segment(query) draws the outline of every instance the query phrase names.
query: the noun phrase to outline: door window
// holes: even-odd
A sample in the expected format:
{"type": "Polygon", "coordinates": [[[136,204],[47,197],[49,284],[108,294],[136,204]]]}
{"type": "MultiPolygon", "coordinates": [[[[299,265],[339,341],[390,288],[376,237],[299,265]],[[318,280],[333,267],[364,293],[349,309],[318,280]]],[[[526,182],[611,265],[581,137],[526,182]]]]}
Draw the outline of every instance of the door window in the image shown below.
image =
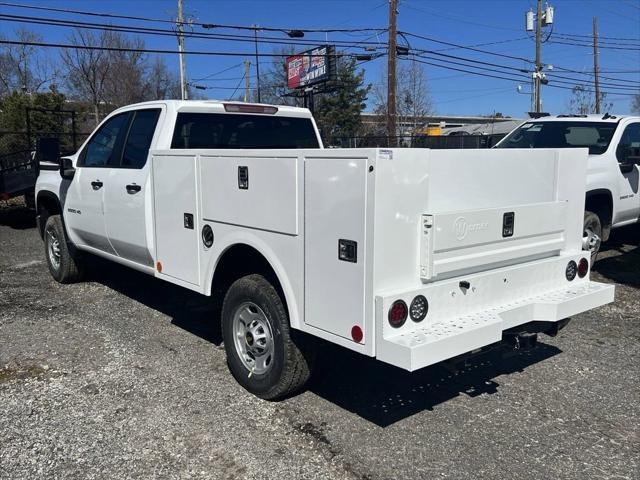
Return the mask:
{"type": "Polygon", "coordinates": [[[89,167],[105,167],[110,164],[119,163],[120,155],[122,148],[122,143],[130,115],[129,111],[109,119],[97,132],[90,140],[82,153],[80,161],[80,166],[89,167]]]}
{"type": "Polygon", "coordinates": [[[148,153],[153,137],[160,112],[160,109],[150,109],[146,110],[137,110],[130,128],[125,146],[121,165],[126,168],[134,168],[141,169],[145,164],[147,159],[148,153]]]}
{"type": "Polygon", "coordinates": [[[627,163],[633,160],[635,161],[640,155],[640,123],[632,123],[625,128],[616,151],[618,161],[622,163],[627,163]]]}

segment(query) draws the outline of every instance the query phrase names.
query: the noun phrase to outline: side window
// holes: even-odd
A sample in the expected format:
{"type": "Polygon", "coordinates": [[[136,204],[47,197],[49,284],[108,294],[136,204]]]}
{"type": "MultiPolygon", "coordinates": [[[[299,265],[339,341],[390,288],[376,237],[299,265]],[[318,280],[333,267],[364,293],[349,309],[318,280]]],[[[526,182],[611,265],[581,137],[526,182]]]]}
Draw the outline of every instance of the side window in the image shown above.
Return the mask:
{"type": "Polygon", "coordinates": [[[633,159],[638,159],[640,156],[640,123],[632,123],[625,128],[616,151],[616,155],[619,162],[624,163],[628,163],[633,159]]]}
{"type": "Polygon", "coordinates": [[[131,168],[142,168],[145,164],[147,159],[148,153],[160,113],[160,109],[151,109],[147,110],[140,110],[136,111],[125,145],[121,166],[131,168]]]}
{"type": "Polygon", "coordinates": [[[110,164],[119,163],[119,157],[121,152],[123,140],[130,115],[128,111],[113,117],[106,122],[90,140],[83,152],[80,161],[80,166],[95,167],[105,167],[110,164]]]}

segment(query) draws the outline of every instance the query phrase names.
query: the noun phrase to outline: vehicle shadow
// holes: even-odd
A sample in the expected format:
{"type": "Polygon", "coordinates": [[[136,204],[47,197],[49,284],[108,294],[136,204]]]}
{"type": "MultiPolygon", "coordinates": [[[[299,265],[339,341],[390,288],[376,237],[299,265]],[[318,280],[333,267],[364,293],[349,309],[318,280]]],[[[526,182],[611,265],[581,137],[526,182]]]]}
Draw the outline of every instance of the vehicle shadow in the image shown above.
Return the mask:
{"type": "Polygon", "coordinates": [[[36,211],[21,204],[4,204],[4,206],[0,200],[0,226],[7,226],[14,229],[24,230],[25,229],[35,228],[36,224],[36,211]]]}
{"type": "Polygon", "coordinates": [[[157,279],[148,275],[118,264],[93,256],[88,256],[86,281],[92,281],[100,283],[130,298],[164,314],[172,318],[171,323],[199,337],[218,345],[222,343],[221,327],[219,322],[221,306],[215,303],[211,297],[207,297],[192,291],[157,279]]]}
{"type": "Polygon", "coordinates": [[[562,352],[557,347],[539,342],[536,347],[529,350],[514,350],[510,347],[503,345],[468,359],[437,364],[414,372],[409,372],[334,345],[326,345],[318,359],[318,367],[309,386],[310,391],[335,404],[381,427],[386,427],[422,411],[429,410],[462,394],[472,397],[496,393],[501,385],[494,378],[504,375],[522,371],[532,365],[550,358],[562,352]]]}
{"type": "Polygon", "coordinates": [[[613,231],[609,240],[603,246],[603,250],[594,266],[594,271],[607,278],[619,284],[622,284],[636,288],[640,288],[640,225],[632,225],[613,231]]]}
{"type": "MultiPolygon", "coordinates": [[[[500,385],[495,379],[501,375],[522,371],[532,365],[557,355],[561,349],[542,343],[530,350],[514,350],[510,347],[501,346],[468,359],[439,364],[411,373],[324,341],[320,341],[314,374],[308,386],[309,391],[381,427],[387,426],[463,394],[473,397],[497,392],[500,385]]],[[[213,299],[91,255],[87,260],[88,272],[87,281],[95,281],[172,318],[171,323],[218,346],[222,343],[220,324],[220,305],[214,305],[213,299]]]]}

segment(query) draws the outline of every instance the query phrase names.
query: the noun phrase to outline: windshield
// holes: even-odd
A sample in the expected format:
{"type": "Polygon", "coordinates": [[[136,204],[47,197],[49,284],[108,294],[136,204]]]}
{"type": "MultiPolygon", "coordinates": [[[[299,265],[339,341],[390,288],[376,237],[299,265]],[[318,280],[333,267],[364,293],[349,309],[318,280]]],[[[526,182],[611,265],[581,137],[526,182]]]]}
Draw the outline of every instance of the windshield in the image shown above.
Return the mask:
{"type": "Polygon", "coordinates": [[[528,122],[520,126],[501,141],[495,148],[572,148],[587,147],[591,155],[598,155],[604,153],[607,149],[618,123],[603,122],[547,121],[548,122],[528,122]]]}

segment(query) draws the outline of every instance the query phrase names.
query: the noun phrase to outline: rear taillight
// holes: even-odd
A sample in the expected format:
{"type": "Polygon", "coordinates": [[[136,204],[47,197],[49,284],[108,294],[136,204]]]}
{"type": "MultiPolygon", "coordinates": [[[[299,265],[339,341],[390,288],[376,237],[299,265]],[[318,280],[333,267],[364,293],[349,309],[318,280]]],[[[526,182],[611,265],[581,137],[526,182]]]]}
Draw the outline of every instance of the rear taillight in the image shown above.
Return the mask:
{"type": "Polygon", "coordinates": [[[422,321],[426,316],[429,308],[427,299],[422,295],[417,295],[412,301],[409,310],[409,315],[412,320],[416,322],[422,321]]]}
{"type": "Polygon", "coordinates": [[[407,304],[401,300],[396,300],[391,306],[388,313],[388,319],[389,323],[392,327],[397,328],[401,327],[405,322],[407,318],[408,312],[407,304]]]}
{"type": "Polygon", "coordinates": [[[571,260],[567,265],[565,272],[566,277],[568,281],[570,281],[574,280],[577,274],[578,268],[578,267],[575,261],[571,260]]]}
{"type": "Polygon", "coordinates": [[[577,271],[578,275],[580,278],[584,278],[587,274],[589,270],[589,263],[587,259],[585,258],[581,258],[578,263],[577,271]]]}

